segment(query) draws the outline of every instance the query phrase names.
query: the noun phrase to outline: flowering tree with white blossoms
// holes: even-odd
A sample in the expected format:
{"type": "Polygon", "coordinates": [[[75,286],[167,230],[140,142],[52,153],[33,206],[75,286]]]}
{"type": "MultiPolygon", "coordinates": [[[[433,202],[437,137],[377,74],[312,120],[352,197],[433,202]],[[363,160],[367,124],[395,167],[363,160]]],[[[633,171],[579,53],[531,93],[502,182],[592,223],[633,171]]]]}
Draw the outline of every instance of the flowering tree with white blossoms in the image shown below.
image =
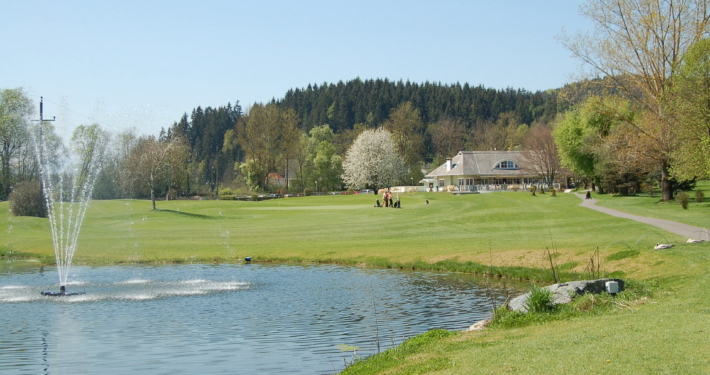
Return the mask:
{"type": "Polygon", "coordinates": [[[403,158],[397,153],[395,144],[391,133],[383,128],[373,130],[367,130],[360,134],[348,150],[344,161],[342,165],[343,169],[342,180],[350,187],[360,189],[369,185],[375,189],[375,195],[379,188],[388,187],[401,181],[406,177],[406,168],[403,158]]]}

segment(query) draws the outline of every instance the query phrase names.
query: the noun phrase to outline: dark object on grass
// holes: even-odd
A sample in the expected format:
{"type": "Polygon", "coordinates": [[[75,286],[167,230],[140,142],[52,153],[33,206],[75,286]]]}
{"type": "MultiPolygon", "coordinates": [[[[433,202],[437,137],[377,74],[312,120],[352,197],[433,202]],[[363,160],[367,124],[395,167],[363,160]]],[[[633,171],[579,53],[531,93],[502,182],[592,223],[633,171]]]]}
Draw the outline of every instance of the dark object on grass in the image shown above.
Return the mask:
{"type": "Polygon", "coordinates": [[[375,207],[381,207],[381,204],[378,198],[376,201],[376,203],[375,207]]]}
{"type": "Polygon", "coordinates": [[[49,291],[45,291],[41,292],[41,295],[48,296],[58,297],[63,296],[69,296],[82,295],[86,293],[84,292],[66,292],[66,290],[65,286],[61,286],[59,291],[57,292],[49,291]]]}
{"type": "Polygon", "coordinates": [[[246,263],[250,263],[252,261],[252,257],[245,257],[244,259],[246,263]]]}
{"type": "Polygon", "coordinates": [[[427,200],[425,200],[425,204],[427,204],[428,206],[429,202],[428,200],[427,200]]]}
{"type": "Polygon", "coordinates": [[[585,197],[585,199],[592,199],[591,194],[591,192],[589,191],[587,191],[585,197]]]}

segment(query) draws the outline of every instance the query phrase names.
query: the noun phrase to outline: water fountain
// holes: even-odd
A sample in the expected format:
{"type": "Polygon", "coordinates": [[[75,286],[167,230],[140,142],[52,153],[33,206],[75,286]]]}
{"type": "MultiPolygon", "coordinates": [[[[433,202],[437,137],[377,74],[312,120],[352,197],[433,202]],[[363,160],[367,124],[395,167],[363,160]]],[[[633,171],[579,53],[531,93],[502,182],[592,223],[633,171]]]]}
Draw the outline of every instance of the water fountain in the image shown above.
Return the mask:
{"type": "Polygon", "coordinates": [[[46,203],[59,279],[60,291],[41,292],[47,296],[62,296],[83,294],[83,292],[66,292],[67,280],[82,223],[91,198],[92,191],[103,163],[104,155],[109,136],[96,125],[78,127],[72,138],[74,156],[61,158],[62,141],[55,137],[54,147],[47,140],[48,122],[55,120],[43,119],[43,104],[41,99],[40,104],[40,119],[28,128],[31,136],[39,171],[42,188],[46,203]]]}

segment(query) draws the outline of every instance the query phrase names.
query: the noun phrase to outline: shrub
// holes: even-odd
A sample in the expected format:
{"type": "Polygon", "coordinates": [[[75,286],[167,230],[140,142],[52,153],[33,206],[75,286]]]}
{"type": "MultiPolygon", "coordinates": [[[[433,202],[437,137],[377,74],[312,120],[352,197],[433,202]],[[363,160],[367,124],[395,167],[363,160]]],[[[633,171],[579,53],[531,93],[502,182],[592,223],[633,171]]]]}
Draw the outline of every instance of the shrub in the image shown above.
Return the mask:
{"type": "Polygon", "coordinates": [[[556,196],[556,191],[553,187],[551,190],[550,188],[551,196],[555,197],[553,196],[556,196]]]}
{"type": "Polygon", "coordinates": [[[312,189],[308,188],[307,188],[305,189],[304,190],[304,196],[311,196],[312,194],[312,189]]]}
{"type": "Polygon", "coordinates": [[[347,190],[347,194],[354,194],[354,189],[353,187],[349,187],[347,190]]]}
{"type": "Polygon", "coordinates": [[[47,209],[44,197],[41,190],[40,183],[37,181],[23,181],[17,185],[9,196],[10,206],[10,210],[14,216],[24,216],[47,217],[47,209]]]}
{"type": "Polygon", "coordinates": [[[535,196],[536,191],[537,187],[535,185],[531,185],[529,189],[530,189],[531,195],[535,196]]]}
{"type": "Polygon", "coordinates": [[[697,203],[701,203],[702,202],[704,198],[704,194],[702,190],[698,189],[695,192],[695,198],[697,203]]]}
{"type": "Polygon", "coordinates": [[[228,196],[230,195],[234,195],[234,193],[232,189],[230,188],[224,188],[219,191],[220,195],[228,196]]]}
{"type": "Polygon", "coordinates": [[[649,197],[653,198],[654,196],[654,187],[652,183],[645,183],[643,184],[642,185],[642,190],[647,193],[649,197]]]}
{"type": "Polygon", "coordinates": [[[256,193],[252,193],[250,196],[250,200],[253,201],[258,201],[258,195],[256,193]]]}
{"type": "Polygon", "coordinates": [[[686,209],[688,208],[689,200],[690,198],[688,193],[685,192],[681,192],[676,195],[676,201],[684,208],[682,209],[686,209]]]}
{"type": "Polygon", "coordinates": [[[554,311],[556,307],[553,301],[553,294],[550,290],[538,287],[537,285],[533,285],[530,296],[526,302],[525,306],[529,312],[536,313],[542,313],[554,311]]]}

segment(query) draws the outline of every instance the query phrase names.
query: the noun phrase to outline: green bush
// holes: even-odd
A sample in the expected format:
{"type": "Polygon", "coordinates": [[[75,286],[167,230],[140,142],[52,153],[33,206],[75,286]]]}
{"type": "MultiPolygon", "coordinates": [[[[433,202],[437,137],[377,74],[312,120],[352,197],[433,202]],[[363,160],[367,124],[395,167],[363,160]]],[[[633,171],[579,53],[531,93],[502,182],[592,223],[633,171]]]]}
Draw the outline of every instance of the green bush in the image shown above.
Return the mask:
{"type": "Polygon", "coordinates": [[[312,189],[308,188],[304,189],[304,195],[307,196],[311,196],[312,194],[312,189]]]}
{"type": "Polygon", "coordinates": [[[553,302],[553,294],[550,290],[538,287],[537,285],[533,285],[530,296],[526,302],[525,306],[529,312],[536,313],[541,313],[550,312],[555,310],[556,306],[553,302]]]}
{"type": "Polygon", "coordinates": [[[687,209],[688,208],[689,200],[690,198],[688,193],[684,192],[681,192],[676,195],[676,201],[681,205],[683,209],[687,209]]]}
{"type": "Polygon", "coordinates": [[[258,195],[256,193],[252,193],[250,196],[250,200],[253,201],[258,201],[258,195]]]}
{"type": "Polygon", "coordinates": [[[695,192],[695,198],[697,203],[702,203],[702,202],[704,198],[704,194],[702,190],[698,189],[695,192]]]}
{"type": "Polygon", "coordinates": [[[220,195],[227,196],[234,195],[234,193],[232,189],[230,188],[224,188],[219,191],[220,195]]]}
{"type": "Polygon", "coordinates": [[[47,209],[45,200],[41,190],[40,182],[36,181],[23,181],[17,185],[9,196],[10,210],[14,216],[24,216],[47,217],[47,209]]]}
{"type": "Polygon", "coordinates": [[[354,189],[353,187],[349,187],[347,190],[347,194],[354,194],[354,189]]]}

